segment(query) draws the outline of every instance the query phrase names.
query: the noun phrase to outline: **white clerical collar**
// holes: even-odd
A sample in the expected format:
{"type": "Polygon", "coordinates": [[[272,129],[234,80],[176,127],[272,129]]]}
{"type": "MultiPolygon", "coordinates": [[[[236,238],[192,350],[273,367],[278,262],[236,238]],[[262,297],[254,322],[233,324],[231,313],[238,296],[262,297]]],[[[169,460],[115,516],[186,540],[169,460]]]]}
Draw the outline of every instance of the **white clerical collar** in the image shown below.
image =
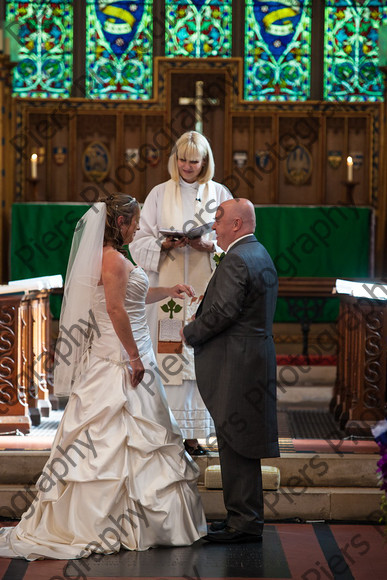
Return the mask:
{"type": "Polygon", "coordinates": [[[193,183],[189,183],[184,180],[180,175],[179,178],[179,183],[181,187],[190,188],[195,189],[193,190],[198,190],[199,186],[200,185],[198,181],[196,181],[193,183]]]}
{"type": "Polygon", "coordinates": [[[253,234],[247,234],[245,235],[240,237],[232,242],[228,247],[226,251],[226,254],[230,249],[230,248],[236,244],[238,242],[243,239],[248,237],[252,235],[253,234]]]}

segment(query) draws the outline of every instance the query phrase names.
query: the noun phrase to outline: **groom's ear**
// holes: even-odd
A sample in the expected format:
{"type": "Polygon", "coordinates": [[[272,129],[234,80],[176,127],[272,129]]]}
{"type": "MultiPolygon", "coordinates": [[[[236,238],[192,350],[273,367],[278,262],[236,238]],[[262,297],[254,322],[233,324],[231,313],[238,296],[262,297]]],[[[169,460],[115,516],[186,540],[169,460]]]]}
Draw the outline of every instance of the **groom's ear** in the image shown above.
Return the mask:
{"type": "Polygon", "coordinates": [[[241,228],[243,224],[243,222],[241,218],[238,217],[233,220],[233,230],[235,231],[239,231],[241,228]]]}

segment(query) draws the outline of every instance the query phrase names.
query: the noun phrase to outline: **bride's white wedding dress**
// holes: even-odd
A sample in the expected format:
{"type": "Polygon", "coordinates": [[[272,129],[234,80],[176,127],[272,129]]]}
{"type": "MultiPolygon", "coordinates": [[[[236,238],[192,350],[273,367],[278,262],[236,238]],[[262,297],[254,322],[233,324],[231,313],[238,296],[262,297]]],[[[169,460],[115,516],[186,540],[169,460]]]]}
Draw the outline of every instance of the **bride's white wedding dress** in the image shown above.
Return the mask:
{"type": "Polygon", "coordinates": [[[38,495],[17,526],[0,530],[0,556],[9,557],[70,559],[89,556],[92,552],[113,553],[122,547],[132,550],[144,550],[153,546],[175,546],[190,545],[206,533],[206,521],[196,485],[199,468],[184,451],[181,433],[167,405],[163,387],[160,381],[145,316],[145,298],[148,288],[148,278],[138,266],[130,272],[125,302],[135,339],[146,371],[143,382],[135,389],[131,387],[126,353],[117,336],[107,313],[103,286],[98,286],[92,311],[95,318],[93,341],[75,383],[54,440],[50,457],[37,484],[38,495]]]}

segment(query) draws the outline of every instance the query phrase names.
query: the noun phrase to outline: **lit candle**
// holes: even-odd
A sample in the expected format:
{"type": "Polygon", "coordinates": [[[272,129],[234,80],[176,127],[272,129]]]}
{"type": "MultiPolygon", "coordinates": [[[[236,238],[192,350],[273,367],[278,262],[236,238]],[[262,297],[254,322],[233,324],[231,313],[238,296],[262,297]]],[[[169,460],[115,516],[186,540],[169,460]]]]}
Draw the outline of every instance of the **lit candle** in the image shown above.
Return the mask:
{"type": "Polygon", "coordinates": [[[347,180],[348,182],[352,182],[353,180],[353,160],[351,156],[348,156],[347,159],[347,180]]]}
{"type": "Polygon", "coordinates": [[[37,179],[38,175],[37,167],[38,163],[38,157],[35,153],[31,155],[31,178],[33,179],[37,179]]]}

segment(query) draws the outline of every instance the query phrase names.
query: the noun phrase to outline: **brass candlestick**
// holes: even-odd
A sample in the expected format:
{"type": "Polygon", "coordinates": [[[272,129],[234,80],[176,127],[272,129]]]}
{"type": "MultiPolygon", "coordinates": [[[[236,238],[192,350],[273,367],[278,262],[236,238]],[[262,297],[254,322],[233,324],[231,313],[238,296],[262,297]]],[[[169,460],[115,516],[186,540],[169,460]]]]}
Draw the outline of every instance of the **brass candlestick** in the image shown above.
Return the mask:
{"type": "Polygon", "coordinates": [[[31,188],[32,194],[32,201],[38,201],[38,182],[39,182],[38,178],[34,178],[30,177],[29,176],[28,181],[31,185],[30,190],[31,188]]]}
{"type": "Polygon", "coordinates": [[[341,202],[345,205],[355,205],[354,198],[354,189],[359,183],[360,182],[350,181],[347,180],[341,183],[345,185],[346,190],[346,194],[344,202],[341,202]]]}

